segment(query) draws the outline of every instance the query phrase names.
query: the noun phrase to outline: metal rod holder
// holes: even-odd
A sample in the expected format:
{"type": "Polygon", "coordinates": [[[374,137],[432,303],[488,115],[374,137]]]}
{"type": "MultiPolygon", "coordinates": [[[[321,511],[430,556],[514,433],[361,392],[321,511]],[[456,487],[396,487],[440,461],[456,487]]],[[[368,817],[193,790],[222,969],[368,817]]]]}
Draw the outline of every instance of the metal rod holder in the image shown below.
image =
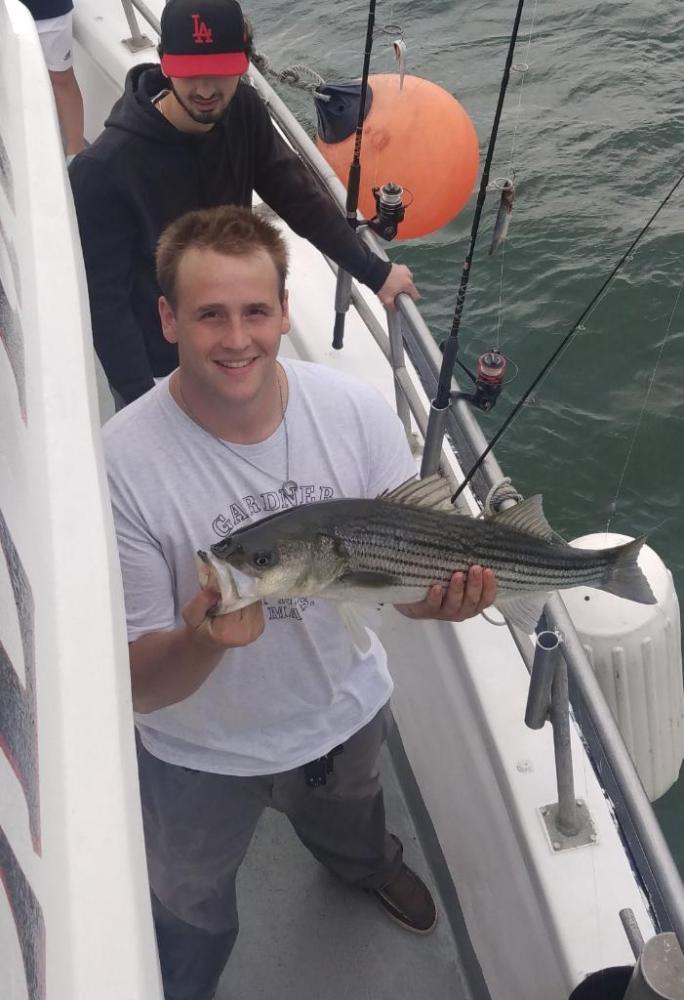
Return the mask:
{"type": "Polygon", "coordinates": [[[541,729],[549,718],[549,712],[551,701],[552,686],[556,668],[561,658],[559,638],[557,633],[552,631],[542,631],[537,635],[525,716],[525,724],[530,728],[536,730],[541,729]]]}
{"type": "Polygon", "coordinates": [[[630,908],[624,908],[618,912],[635,959],[638,959],[643,948],[644,940],[635,917],[633,910],[630,908]]]}
{"type": "Polygon", "coordinates": [[[624,996],[624,1000],[680,1000],[684,995],[684,956],[674,933],[666,932],[650,938],[643,946],[624,996]]]}
{"type": "Polygon", "coordinates": [[[431,405],[420,473],[422,479],[436,472],[439,467],[443,440],[447,420],[448,408],[439,408],[435,406],[433,401],[431,405]]]}
{"type": "Polygon", "coordinates": [[[556,832],[565,838],[573,838],[581,832],[582,824],[578,816],[578,805],[575,798],[570,733],[568,679],[567,669],[562,650],[563,639],[559,632],[544,630],[537,635],[535,652],[525,717],[525,721],[529,728],[540,729],[548,719],[552,725],[558,800],[557,807],[551,809],[547,806],[545,814],[556,832]]]}

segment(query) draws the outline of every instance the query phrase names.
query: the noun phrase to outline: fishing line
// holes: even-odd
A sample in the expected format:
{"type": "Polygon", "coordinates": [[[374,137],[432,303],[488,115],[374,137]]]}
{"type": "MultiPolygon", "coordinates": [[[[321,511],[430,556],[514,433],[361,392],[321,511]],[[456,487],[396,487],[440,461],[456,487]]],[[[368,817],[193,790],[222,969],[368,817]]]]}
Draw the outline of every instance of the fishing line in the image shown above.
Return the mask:
{"type": "Polygon", "coordinates": [[[484,460],[501,438],[535,389],[543,380],[558,360],[583,322],[598,303],[609,285],[659,214],[669,201],[684,179],[684,174],[682,174],[642,228],[589,303],[556,349],[515,405],[513,409],[472,467],[451,498],[453,504],[477,471],[484,460]]]}
{"type": "MultiPolygon", "coordinates": [[[[438,469],[446,427],[446,417],[451,401],[451,387],[454,368],[459,350],[458,335],[484,201],[486,197],[490,171],[519,28],[525,0],[518,0],[496,107],[471,229],[470,241],[463,266],[450,333],[440,345],[443,352],[443,358],[439,373],[435,398],[431,401],[420,473],[422,478],[434,473],[438,469]]],[[[476,384],[476,392],[480,392],[483,386],[476,384]]],[[[493,386],[486,387],[488,392],[497,387],[493,386]]]]}
{"type": "Polygon", "coordinates": [[[471,231],[470,242],[463,267],[450,334],[444,344],[444,357],[440,372],[436,398],[432,406],[437,409],[447,409],[450,399],[452,373],[458,350],[458,334],[479,226],[489,181],[489,176],[505,97],[521,18],[525,0],[519,0],[517,7],[503,74],[491,133],[483,170],[471,231]]]}
{"type": "Polygon", "coordinates": [[[516,64],[512,65],[513,70],[521,73],[518,103],[516,114],[510,157],[510,171],[514,171],[514,156],[520,115],[521,111],[523,91],[525,80],[525,75],[529,67],[529,55],[536,16],[538,0],[535,0],[534,10],[533,8],[530,30],[527,40],[525,52],[522,65],[516,64]]]}
{"type": "Polygon", "coordinates": [[[610,505],[605,531],[609,531],[611,521],[617,510],[617,504],[627,470],[654,384],[656,375],[668,340],[674,318],[684,286],[684,281],[678,291],[669,319],[663,340],[661,344],[642,405],[636,425],[633,432],[614,498],[610,505]]]}
{"type": "Polygon", "coordinates": [[[503,282],[504,276],[505,248],[506,240],[502,240],[501,251],[501,261],[499,283],[499,296],[497,312],[496,348],[499,352],[501,345],[501,330],[503,306],[503,282]]]}
{"type": "MultiPolygon", "coordinates": [[[[522,106],[522,99],[526,73],[529,68],[529,55],[535,23],[538,1],[535,0],[531,21],[530,30],[527,40],[522,65],[512,63],[512,69],[521,73],[518,101],[514,122],[514,127],[509,164],[509,176],[515,177],[515,169],[514,164],[516,143],[522,106]]],[[[500,351],[501,341],[501,330],[503,307],[503,289],[506,241],[504,239],[501,246],[501,262],[499,286],[499,295],[496,338],[496,349],[500,351]]]]}

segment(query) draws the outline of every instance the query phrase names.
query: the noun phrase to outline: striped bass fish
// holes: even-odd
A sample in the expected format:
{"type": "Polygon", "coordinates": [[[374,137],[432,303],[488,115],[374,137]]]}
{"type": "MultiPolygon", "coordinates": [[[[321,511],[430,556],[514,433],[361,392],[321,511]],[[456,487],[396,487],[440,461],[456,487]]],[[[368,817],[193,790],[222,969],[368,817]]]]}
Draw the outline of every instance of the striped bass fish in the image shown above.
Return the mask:
{"type": "Polygon", "coordinates": [[[340,499],[295,507],[273,514],[211,546],[211,553],[197,552],[201,583],[220,592],[221,600],[214,613],[231,612],[263,598],[317,596],[338,601],[404,604],[422,600],[432,584],[447,586],[452,574],[476,564],[494,570],[497,582],[496,606],[509,621],[531,632],[551,591],[583,586],[596,588],[639,603],[656,603],[648,581],[636,563],[644,538],[600,551],[572,547],[559,538],[545,520],[540,496],[532,496],[510,509],[479,520],[457,514],[450,502],[448,484],[438,474],[422,480],[413,480],[376,499],[340,499]]]}

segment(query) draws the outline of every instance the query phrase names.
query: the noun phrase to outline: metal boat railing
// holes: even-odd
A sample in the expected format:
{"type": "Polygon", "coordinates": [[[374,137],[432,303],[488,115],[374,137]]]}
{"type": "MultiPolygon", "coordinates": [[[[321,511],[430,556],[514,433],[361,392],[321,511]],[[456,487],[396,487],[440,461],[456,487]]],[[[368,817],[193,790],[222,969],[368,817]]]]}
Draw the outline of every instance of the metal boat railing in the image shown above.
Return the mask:
{"type": "MultiPolygon", "coordinates": [[[[558,650],[567,669],[572,704],[589,747],[600,781],[612,799],[621,828],[647,892],[660,930],[672,930],[684,951],[684,886],[651,806],[561,597],[554,593],[545,607],[545,629],[563,637],[558,650]]],[[[352,303],[393,369],[398,412],[408,431],[411,413],[423,435],[427,432],[428,412],[405,366],[405,352],[415,368],[428,399],[435,397],[441,361],[440,351],[414,302],[405,294],[397,298],[398,312],[388,314],[388,334],[358,290],[352,285],[352,303]]],[[[250,67],[249,76],[280,130],[316,177],[324,184],[344,215],[347,190],[286,105],[255,67],[250,67]]],[[[469,469],[488,444],[467,402],[456,394],[446,418],[446,432],[454,445],[462,469],[469,469]]],[[[149,45],[136,24],[134,7],[159,35],[159,21],[142,0],[121,0],[133,36],[125,42],[135,50],[149,45]]],[[[481,502],[505,477],[491,452],[472,481],[473,490],[481,502]]],[[[532,671],[534,648],[528,636],[511,626],[511,631],[528,670],[532,671]]],[[[362,239],[382,258],[389,259],[374,234],[366,228],[359,230],[362,239]]],[[[570,780],[565,768],[559,764],[559,787],[570,780]]],[[[552,722],[559,712],[555,703],[549,715],[552,722]]],[[[455,378],[451,381],[454,395],[460,391],[455,378]]],[[[425,441],[426,450],[432,447],[432,442],[425,441]]],[[[567,708],[562,726],[567,726],[567,708]]]]}

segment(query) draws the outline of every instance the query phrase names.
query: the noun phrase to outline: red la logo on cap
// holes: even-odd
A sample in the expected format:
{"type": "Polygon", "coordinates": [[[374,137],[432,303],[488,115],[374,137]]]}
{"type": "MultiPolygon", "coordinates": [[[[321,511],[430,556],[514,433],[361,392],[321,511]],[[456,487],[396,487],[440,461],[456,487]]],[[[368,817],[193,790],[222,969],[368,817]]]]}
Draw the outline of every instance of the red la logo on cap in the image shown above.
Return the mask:
{"type": "Polygon", "coordinates": [[[211,43],[213,40],[213,36],[212,29],[207,26],[201,19],[201,15],[196,13],[191,15],[193,20],[194,27],[193,38],[196,44],[211,43]]]}

